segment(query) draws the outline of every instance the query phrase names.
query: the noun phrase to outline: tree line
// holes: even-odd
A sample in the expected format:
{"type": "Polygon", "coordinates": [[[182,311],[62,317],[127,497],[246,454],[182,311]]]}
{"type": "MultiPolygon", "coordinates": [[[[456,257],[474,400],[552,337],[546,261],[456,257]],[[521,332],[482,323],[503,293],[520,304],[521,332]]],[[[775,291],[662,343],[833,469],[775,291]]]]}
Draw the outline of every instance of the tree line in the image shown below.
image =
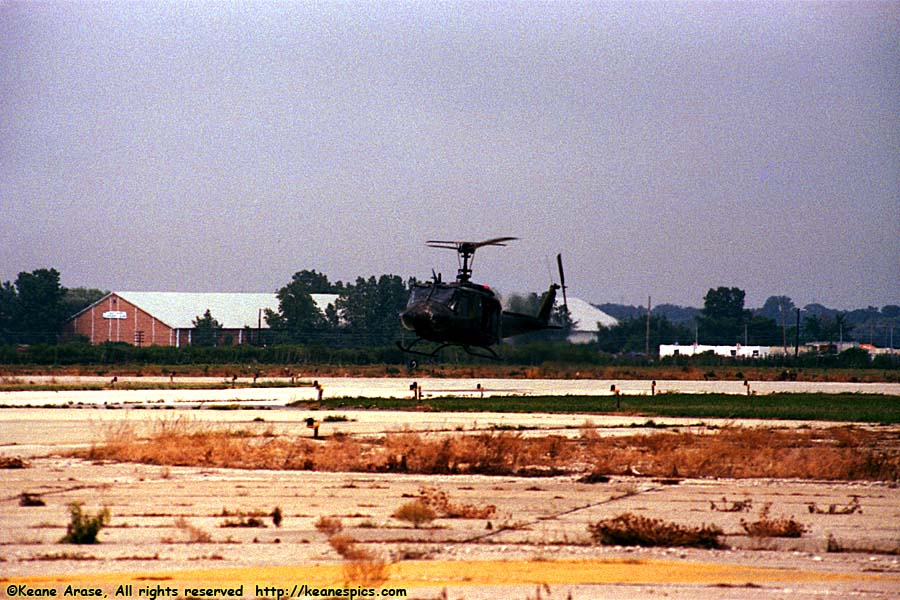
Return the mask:
{"type": "MultiPolygon", "coordinates": [[[[855,311],[834,311],[820,305],[807,305],[802,312],[799,330],[796,321],[797,308],[788,296],[771,296],[760,310],[745,309],[745,291],[735,287],[720,287],[708,290],[702,310],[665,306],[665,313],[658,308],[646,319],[646,310],[634,307],[623,313],[610,309],[615,305],[600,305],[620,320],[615,327],[600,327],[591,351],[612,354],[644,354],[648,340],[652,355],[661,344],[737,344],[776,346],[810,342],[862,341],[875,330],[868,325],[878,322],[880,333],[900,323],[900,307],[892,305],[855,311]]],[[[278,310],[266,310],[267,329],[261,342],[267,345],[321,345],[337,348],[390,346],[405,334],[396,315],[405,307],[410,288],[417,280],[389,274],[357,278],[353,283],[331,282],[325,274],[312,270],[300,270],[277,292],[278,310]],[[312,294],[336,294],[336,300],[323,311],[315,304],[312,294]]],[[[88,288],[63,288],[58,270],[50,268],[20,273],[14,282],[0,284],[0,344],[57,344],[65,321],[106,294],[103,290],[88,288]]],[[[201,347],[221,344],[221,325],[209,310],[194,319],[194,344],[201,347]]],[[[534,314],[542,296],[533,293],[506,298],[508,310],[534,314]]],[[[527,335],[510,347],[538,341],[559,341],[560,336],[527,335]]]]}
{"type": "MultiPolygon", "coordinates": [[[[650,348],[657,348],[661,344],[690,344],[696,342],[709,345],[749,345],[793,347],[797,343],[802,344],[818,342],[828,345],[854,341],[885,347],[900,345],[900,306],[886,305],[880,310],[874,307],[849,311],[838,311],[815,303],[799,309],[788,296],[770,296],[759,310],[745,309],[745,292],[738,287],[709,288],[701,310],[664,304],[651,311],[649,322],[650,348]],[[892,333],[896,327],[898,337],[894,341],[892,333]]],[[[601,350],[614,353],[644,352],[648,333],[646,308],[607,304],[598,307],[620,320],[616,327],[600,328],[597,339],[601,350]]]]}

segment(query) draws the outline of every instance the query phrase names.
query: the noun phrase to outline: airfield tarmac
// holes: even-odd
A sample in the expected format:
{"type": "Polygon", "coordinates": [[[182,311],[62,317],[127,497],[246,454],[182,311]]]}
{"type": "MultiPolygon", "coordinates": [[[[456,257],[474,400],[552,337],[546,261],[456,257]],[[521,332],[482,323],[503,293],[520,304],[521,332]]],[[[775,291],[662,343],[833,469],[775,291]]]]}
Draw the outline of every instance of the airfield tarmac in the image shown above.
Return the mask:
{"type": "MultiPolygon", "coordinates": [[[[524,427],[523,435],[576,434],[587,419],[593,422],[600,435],[634,434],[645,419],[617,415],[457,413],[346,410],[321,412],[281,407],[291,400],[315,398],[315,389],[269,388],[223,392],[265,392],[255,399],[218,397],[210,391],[155,391],[144,401],[125,397],[126,391],[79,392],[75,401],[65,392],[5,392],[0,399],[5,406],[70,405],[72,409],[8,408],[0,411],[0,456],[23,458],[29,468],[3,470],[0,521],[0,596],[9,598],[13,583],[62,593],[66,585],[99,587],[112,599],[119,585],[148,586],[171,586],[182,591],[190,584],[242,587],[243,596],[256,597],[268,586],[289,589],[295,583],[338,588],[348,579],[346,564],[315,525],[321,517],[339,517],[346,533],[371,554],[389,563],[384,590],[404,590],[410,598],[680,598],[900,598],[900,494],[893,483],[780,480],[656,480],[634,476],[614,477],[607,483],[579,483],[576,477],[443,476],[224,469],[92,462],[65,456],[66,451],[96,443],[115,424],[179,418],[217,422],[244,429],[267,429],[277,435],[310,436],[302,421],[311,415],[321,420],[330,414],[346,420],[322,425],[322,435],[382,435],[400,431],[424,431],[430,435],[524,427]],[[728,550],[605,547],[591,544],[587,524],[627,512],[689,525],[716,524],[725,531],[728,550]],[[418,529],[391,516],[400,505],[417,496],[424,485],[447,492],[454,502],[498,507],[491,519],[440,518],[418,529]],[[771,502],[773,516],[792,516],[809,528],[800,539],[751,538],[743,534],[739,520],[756,514],[719,512],[723,497],[731,501],[751,499],[755,508],[771,502]],[[82,501],[90,512],[108,506],[113,522],[100,533],[101,544],[89,546],[58,545],[68,521],[68,503],[82,501]],[[263,515],[265,527],[223,527],[231,514],[268,515],[277,505],[285,516],[279,528],[263,515]],[[808,504],[845,506],[856,496],[863,511],[850,514],[810,514],[808,504]],[[246,410],[195,410],[212,402],[240,403],[246,410]],[[46,506],[19,506],[22,492],[40,495],[46,506]],[[829,553],[829,538],[847,551],[829,553]],[[117,410],[99,408],[114,402],[129,409],[117,410]],[[191,538],[199,530],[210,539],[191,538]]],[[[355,390],[347,395],[408,394],[409,378],[343,382],[322,378],[326,395],[338,395],[344,384],[355,390]]],[[[586,385],[609,391],[610,382],[555,382],[533,386],[543,393],[562,393],[586,385]]],[[[424,383],[425,389],[439,389],[473,390],[475,382],[443,379],[424,383]]],[[[695,429],[717,424],[712,420],[654,418],[655,422],[695,429]]],[[[484,382],[485,389],[532,387],[532,381],[484,382]]],[[[825,423],[767,422],[767,426],[819,426],[825,423]]],[[[712,382],[675,382],[683,392],[712,382]]],[[[740,382],[730,382],[739,394],[745,390],[740,382]]]]}

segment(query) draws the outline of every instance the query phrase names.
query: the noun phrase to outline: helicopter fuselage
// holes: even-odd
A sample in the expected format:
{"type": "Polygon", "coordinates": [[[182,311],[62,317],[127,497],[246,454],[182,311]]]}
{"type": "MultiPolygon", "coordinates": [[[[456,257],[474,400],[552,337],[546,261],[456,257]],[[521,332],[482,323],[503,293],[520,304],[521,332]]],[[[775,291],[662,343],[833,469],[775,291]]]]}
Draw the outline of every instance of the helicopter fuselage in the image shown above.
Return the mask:
{"type": "Polygon", "coordinates": [[[417,338],[407,345],[397,340],[397,345],[402,351],[432,357],[447,346],[460,346],[469,354],[485,358],[500,359],[491,347],[505,338],[548,329],[557,329],[561,327],[549,323],[557,290],[561,288],[565,299],[565,288],[561,257],[557,256],[560,274],[560,285],[552,284],[543,299],[538,314],[533,316],[501,310],[501,304],[495,293],[487,286],[476,284],[471,281],[471,262],[477,248],[488,246],[504,246],[506,242],[517,238],[502,237],[478,242],[428,240],[427,246],[457,251],[461,262],[455,283],[443,283],[437,274],[431,282],[412,285],[406,308],[400,314],[400,321],[404,328],[415,333],[417,338]],[[422,340],[441,344],[438,348],[429,353],[412,349],[422,340]]]}
{"type": "Polygon", "coordinates": [[[490,346],[497,343],[501,336],[501,305],[493,291],[488,287],[468,282],[447,284],[439,282],[413,285],[406,309],[400,314],[401,325],[421,338],[429,341],[479,347],[490,346]]]}

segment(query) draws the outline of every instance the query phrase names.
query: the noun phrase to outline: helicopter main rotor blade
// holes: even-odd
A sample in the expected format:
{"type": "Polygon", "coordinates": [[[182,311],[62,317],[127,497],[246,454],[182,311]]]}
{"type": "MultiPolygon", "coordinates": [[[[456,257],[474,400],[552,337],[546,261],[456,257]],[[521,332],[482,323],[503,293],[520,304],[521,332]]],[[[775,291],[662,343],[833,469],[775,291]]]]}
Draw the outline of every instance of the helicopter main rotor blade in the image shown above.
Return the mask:
{"type": "Polygon", "coordinates": [[[503,242],[513,241],[519,239],[515,237],[500,237],[488,240],[472,243],[476,248],[490,245],[503,246],[507,245],[503,242]]]}
{"type": "Polygon", "coordinates": [[[475,249],[485,246],[493,245],[500,246],[505,246],[508,241],[519,239],[515,237],[499,237],[479,242],[440,240],[427,240],[425,245],[438,248],[454,249],[458,250],[465,246],[475,249]]]}

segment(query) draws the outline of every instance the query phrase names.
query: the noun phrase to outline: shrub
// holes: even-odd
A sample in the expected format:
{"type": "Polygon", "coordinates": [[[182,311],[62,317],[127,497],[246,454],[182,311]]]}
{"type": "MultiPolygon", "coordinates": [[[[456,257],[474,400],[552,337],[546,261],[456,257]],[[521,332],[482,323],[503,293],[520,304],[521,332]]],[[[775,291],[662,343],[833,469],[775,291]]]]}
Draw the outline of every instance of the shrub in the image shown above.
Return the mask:
{"type": "Polygon", "coordinates": [[[629,513],[625,513],[613,518],[587,525],[593,541],[604,545],[681,547],[720,548],[724,547],[719,538],[724,532],[717,526],[688,527],[629,513]]]}
{"type": "Polygon", "coordinates": [[[353,588],[357,586],[365,588],[375,588],[380,587],[390,578],[390,564],[383,559],[369,556],[369,557],[351,560],[344,564],[343,571],[346,587],[353,588]]]}
{"type": "Polygon", "coordinates": [[[481,519],[486,519],[492,517],[496,512],[496,506],[492,504],[485,505],[480,507],[472,504],[461,504],[451,503],[449,494],[445,491],[427,486],[423,486],[420,490],[420,499],[426,506],[448,518],[481,519]]]}
{"type": "Polygon", "coordinates": [[[183,517],[178,517],[175,521],[175,526],[187,534],[189,543],[210,543],[212,539],[211,535],[207,532],[196,526],[190,523],[183,517]]]}
{"type": "Polygon", "coordinates": [[[227,528],[265,528],[266,526],[264,522],[259,517],[238,515],[237,519],[226,519],[226,521],[220,525],[220,527],[227,528]]]}
{"type": "Polygon", "coordinates": [[[416,529],[422,524],[430,522],[435,519],[437,515],[434,510],[421,500],[417,500],[407,503],[401,506],[393,513],[392,517],[412,523],[416,529]]]}
{"type": "Polygon", "coordinates": [[[350,560],[364,560],[372,557],[364,548],[360,548],[356,539],[349,535],[339,533],[330,536],[328,540],[330,546],[345,559],[350,560]]]}
{"type": "Polygon", "coordinates": [[[102,527],[108,524],[110,520],[110,512],[106,507],[93,516],[86,514],[83,510],[83,503],[79,502],[69,503],[70,521],[67,527],[67,533],[60,541],[60,543],[77,544],[94,544],[98,543],[97,536],[102,527]]]}
{"type": "Polygon", "coordinates": [[[317,530],[330,536],[332,536],[340,532],[343,528],[340,518],[321,516],[315,524],[317,530]]]}
{"type": "Polygon", "coordinates": [[[748,522],[742,519],[740,520],[741,525],[748,535],[755,537],[774,537],[799,538],[806,531],[806,527],[792,518],[772,518],[769,516],[770,504],[766,504],[760,511],[758,520],[753,522],[748,522]]]}

